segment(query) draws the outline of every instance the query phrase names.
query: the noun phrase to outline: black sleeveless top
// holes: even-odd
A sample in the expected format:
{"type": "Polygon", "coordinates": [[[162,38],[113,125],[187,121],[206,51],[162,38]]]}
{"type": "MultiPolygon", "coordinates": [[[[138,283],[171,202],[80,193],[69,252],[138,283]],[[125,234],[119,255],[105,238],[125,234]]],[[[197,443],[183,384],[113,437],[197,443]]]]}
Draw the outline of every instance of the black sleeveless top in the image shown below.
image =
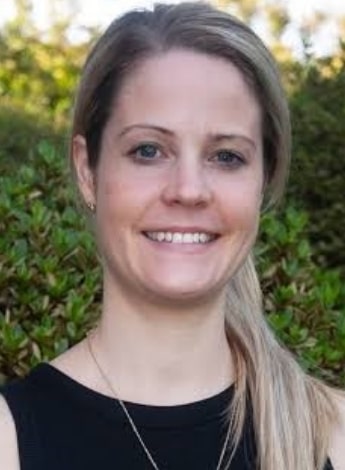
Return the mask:
{"type": "MultiPolygon", "coordinates": [[[[153,469],[119,404],[116,400],[87,388],[48,364],[43,363],[37,367],[25,378],[6,385],[1,391],[5,398],[13,415],[17,432],[21,470],[149,470],[153,469]]],[[[160,470],[216,470],[219,457],[226,437],[227,425],[224,417],[234,392],[233,386],[217,395],[194,403],[174,406],[150,406],[126,402],[127,407],[147,447],[150,451],[160,470]]],[[[231,470],[255,470],[255,453],[254,435],[250,417],[248,416],[240,444],[229,468],[231,470]]],[[[334,470],[328,460],[324,470],[334,470]]]]}

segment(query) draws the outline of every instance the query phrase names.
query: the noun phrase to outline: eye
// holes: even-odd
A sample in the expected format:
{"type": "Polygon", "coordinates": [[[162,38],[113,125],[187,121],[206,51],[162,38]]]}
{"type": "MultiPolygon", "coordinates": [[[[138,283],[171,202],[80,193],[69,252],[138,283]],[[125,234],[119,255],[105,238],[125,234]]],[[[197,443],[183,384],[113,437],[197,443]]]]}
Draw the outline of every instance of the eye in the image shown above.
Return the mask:
{"type": "Polygon", "coordinates": [[[241,166],[245,164],[245,159],[238,153],[234,151],[230,150],[223,149],[219,151],[213,156],[212,160],[217,162],[222,166],[232,168],[236,168],[241,166]]]}
{"type": "Polygon", "coordinates": [[[159,150],[157,146],[153,144],[149,143],[145,143],[137,146],[129,153],[132,155],[138,160],[147,160],[147,161],[156,159],[161,155],[159,150]]]}

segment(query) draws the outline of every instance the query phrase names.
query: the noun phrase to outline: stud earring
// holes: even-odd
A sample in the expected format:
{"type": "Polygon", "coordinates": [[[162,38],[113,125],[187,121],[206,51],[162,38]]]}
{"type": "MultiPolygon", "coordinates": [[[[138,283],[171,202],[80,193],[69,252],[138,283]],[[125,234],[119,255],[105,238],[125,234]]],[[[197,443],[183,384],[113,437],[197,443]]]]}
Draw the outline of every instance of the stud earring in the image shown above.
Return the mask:
{"type": "Polygon", "coordinates": [[[94,213],[96,209],[96,205],[93,202],[89,201],[90,202],[86,202],[88,203],[86,204],[89,210],[93,213],[94,213]]]}

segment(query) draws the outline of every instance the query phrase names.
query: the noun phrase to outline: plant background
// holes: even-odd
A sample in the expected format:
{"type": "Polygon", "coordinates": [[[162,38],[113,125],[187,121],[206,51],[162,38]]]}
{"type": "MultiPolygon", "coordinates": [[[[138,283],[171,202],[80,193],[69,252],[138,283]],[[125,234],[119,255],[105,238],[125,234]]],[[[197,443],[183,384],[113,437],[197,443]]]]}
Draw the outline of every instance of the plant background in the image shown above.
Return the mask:
{"type": "MultiPolygon", "coordinates": [[[[83,61],[99,31],[90,29],[86,40],[75,45],[68,38],[68,31],[74,19],[66,17],[53,23],[43,38],[32,21],[30,0],[16,0],[17,17],[0,29],[0,383],[26,373],[38,362],[52,358],[82,338],[98,316],[101,296],[101,280],[93,240],[84,220],[76,206],[72,180],[69,173],[67,155],[69,124],[74,92],[83,61]]],[[[270,46],[280,65],[291,108],[293,127],[293,159],[290,182],[284,204],[280,209],[263,215],[260,237],[256,250],[258,267],[262,281],[267,319],[281,340],[296,356],[304,368],[334,385],[345,386],[345,203],[345,43],[341,39],[345,31],[345,21],[339,17],[339,46],[331,56],[318,58],[311,53],[311,37],[326,18],[319,15],[309,19],[299,30],[304,54],[298,61],[289,49],[281,44],[281,36],[291,20],[282,5],[248,0],[234,1],[217,2],[224,8],[231,7],[251,24],[259,10],[265,14],[271,37],[270,46]]]]}

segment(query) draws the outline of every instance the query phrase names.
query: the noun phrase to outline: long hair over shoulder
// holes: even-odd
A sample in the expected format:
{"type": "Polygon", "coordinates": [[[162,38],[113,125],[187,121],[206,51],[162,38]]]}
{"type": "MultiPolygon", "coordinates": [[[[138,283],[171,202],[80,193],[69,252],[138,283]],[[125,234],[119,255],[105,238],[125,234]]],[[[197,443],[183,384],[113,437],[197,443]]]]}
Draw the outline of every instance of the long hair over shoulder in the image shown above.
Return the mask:
{"type": "MultiPolygon", "coordinates": [[[[132,11],[115,20],[96,43],[85,64],[75,103],[72,136],[80,134],[86,137],[90,168],[97,169],[102,134],[111,112],[111,107],[126,76],[145,59],[172,49],[181,48],[217,56],[229,61],[239,69],[261,106],[266,190],[265,205],[273,204],[279,200],[283,192],[288,172],[290,155],[290,124],[288,107],[275,60],[258,36],[247,26],[236,18],[205,3],[193,2],[174,5],[157,4],[152,10],[132,11]]],[[[236,367],[235,395],[229,413],[233,438],[229,449],[230,461],[242,434],[249,396],[252,410],[258,456],[257,470],[322,470],[326,460],[330,431],[337,417],[331,389],[326,385],[305,373],[288,350],[278,342],[264,318],[261,291],[251,253],[229,283],[225,316],[227,336],[236,367]]]]}

